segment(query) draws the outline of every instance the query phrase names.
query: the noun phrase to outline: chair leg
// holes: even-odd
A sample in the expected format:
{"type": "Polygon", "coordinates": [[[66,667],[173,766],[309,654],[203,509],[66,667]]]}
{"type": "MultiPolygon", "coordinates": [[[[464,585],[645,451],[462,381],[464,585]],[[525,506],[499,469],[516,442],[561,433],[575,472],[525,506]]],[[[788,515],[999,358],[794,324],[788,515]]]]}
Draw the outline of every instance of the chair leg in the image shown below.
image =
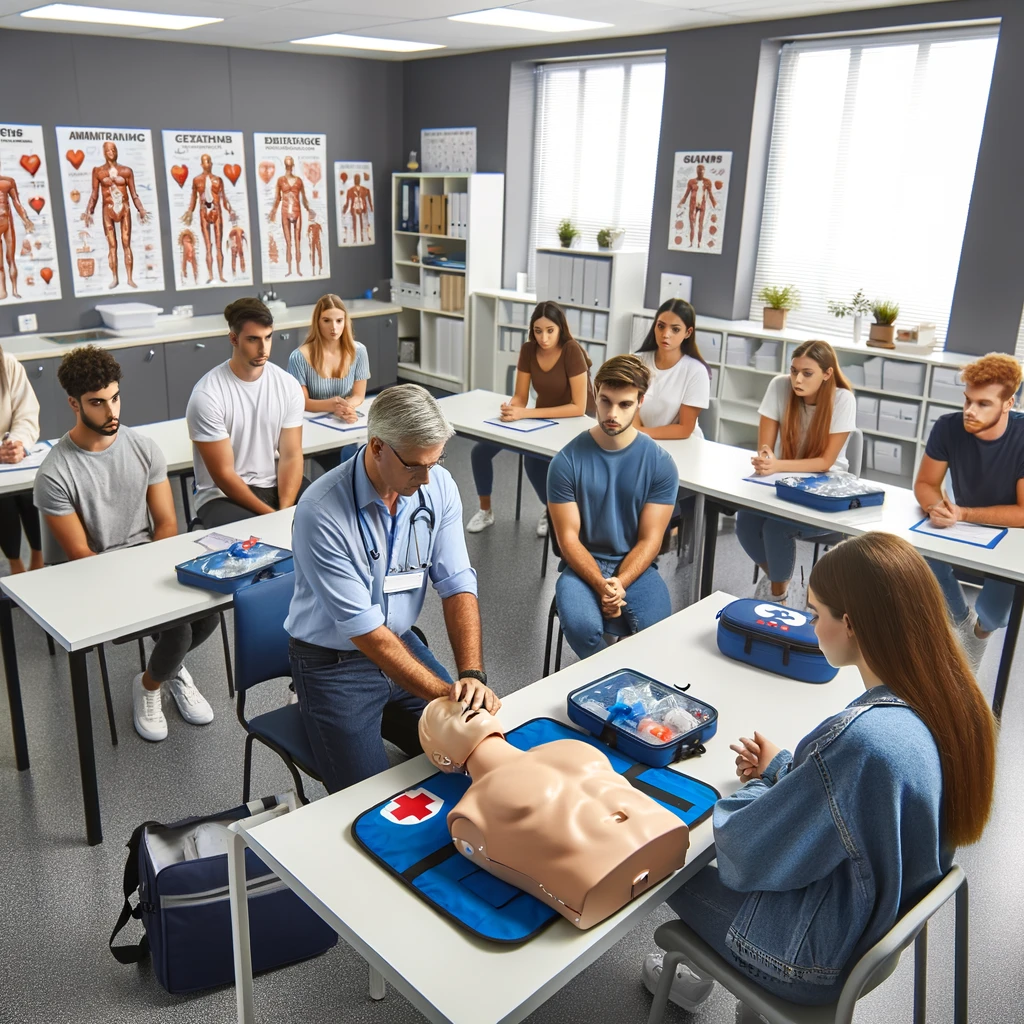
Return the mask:
{"type": "Polygon", "coordinates": [[[667,1006],[672,983],[675,977],[677,968],[684,955],[678,951],[667,951],[664,955],[662,972],[654,995],[648,1020],[648,1024],[660,1024],[664,1017],[667,1006]]]}
{"type": "Polygon", "coordinates": [[[138,643],[140,659],[140,670],[144,672],[147,664],[145,646],[143,637],[138,637],[138,643]]]}
{"type": "Polygon", "coordinates": [[[913,1024],[926,1024],[927,1004],[927,961],[928,941],[927,922],[925,922],[915,940],[914,955],[914,984],[913,1007],[913,1024]]]}
{"type": "Polygon", "coordinates": [[[756,584],[758,579],[760,567],[757,563],[754,563],[753,578],[752,583],[756,584]]]}
{"type": "Polygon", "coordinates": [[[812,563],[812,567],[816,564],[819,558],[820,552],[820,543],[815,542],[814,546],[812,563]]]}
{"type": "Polygon", "coordinates": [[[227,679],[228,683],[229,697],[233,698],[235,693],[233,682],[233,674],[230,645],[228,635],[225,616],[223,612],[219,613],[227,679]]]}
{"type": "Polygon", "coordinates": [[[548,615],[545,649],[543,667],[543,678],[548,676],[550,668],[550,660],[553,636],[554,622],[557,613],[556,604],[552,602],[548,615]]]}
{"type": "Polygon", "coordinates": [[[562,647],[563,649],[564,632],[559,624],[558,633],[558,638],[556,647],[555,664],[555,672],[559,671],[561,667],[562,647]]]}
{"type": "MultiPolygon", "coordinates": [[[[548,560],[550,539],[548,534],[545,534],[542,553],[541,578],[545,578],[548,560]]],[[[549,522],[549,524],[549,534],[551,527],[549,522]]]]}
{"type": "Polygon", "coordinates": [[[287,761],[286,763],[290,771],[296,788],[296,792],[301,804],[305,805],[309,802],[305,795],[300,774],[293,762],[287,761]]]}
{"type": "Polygon", "coordinates": [[[955,899],[954,996],[954,1024],[968,1024],[968,972],[969,892],[966,878],[956,892],[955,899]]]}
{"type": "Polygon", "coordinates": [[[249,803],[250,795],[251,768],[252,754],[252,748],[255,737],[252,733],[247,733],[244,749],[243,784],[242,804],[249,803]]]}
{"type": "Polygon", "coordinates": [[[55,645],[52,636],[48,633],[46,633],[46,640],[47,644],[48,652],[51,657],[55,656],[56,652],[55,645]]]}
{"type": "Polygon", "coordinates": [[[104,646],[101,644],[96,647],[100,669],[112,745],[117,747],[118,741],[115,718],[109,682],[104,646]]]}

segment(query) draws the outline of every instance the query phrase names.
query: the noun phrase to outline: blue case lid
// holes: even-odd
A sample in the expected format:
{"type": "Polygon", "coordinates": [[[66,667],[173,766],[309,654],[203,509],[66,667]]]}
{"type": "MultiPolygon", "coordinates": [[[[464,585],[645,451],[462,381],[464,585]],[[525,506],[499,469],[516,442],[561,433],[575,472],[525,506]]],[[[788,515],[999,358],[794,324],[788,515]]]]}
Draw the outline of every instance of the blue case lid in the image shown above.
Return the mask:
{"type": "Polygon", "coordinates": [[[813,649],[816,654],[821,651],[808,613],[755,598],[737,599],[726,606],[718,613],[722,626],[743,634],[786,644],[799,648],[813,649]]]}

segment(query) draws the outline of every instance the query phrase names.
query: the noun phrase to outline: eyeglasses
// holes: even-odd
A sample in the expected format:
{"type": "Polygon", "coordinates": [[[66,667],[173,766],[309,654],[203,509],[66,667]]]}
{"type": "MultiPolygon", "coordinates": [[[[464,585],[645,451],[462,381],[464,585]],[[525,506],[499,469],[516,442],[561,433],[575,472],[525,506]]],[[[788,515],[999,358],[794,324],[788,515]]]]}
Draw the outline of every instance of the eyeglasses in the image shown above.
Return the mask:
{"type": "Polygon", "coordinates": [[[428,472],[436,467],[444,464],[447,454],[444,450],[439,458],[434,462],[427,464],[420,464],[416,463],[410,464],[405,461],[393,447],[383,441],[392,452],[405,469],[410,472],[423,471],[428,472]]]}

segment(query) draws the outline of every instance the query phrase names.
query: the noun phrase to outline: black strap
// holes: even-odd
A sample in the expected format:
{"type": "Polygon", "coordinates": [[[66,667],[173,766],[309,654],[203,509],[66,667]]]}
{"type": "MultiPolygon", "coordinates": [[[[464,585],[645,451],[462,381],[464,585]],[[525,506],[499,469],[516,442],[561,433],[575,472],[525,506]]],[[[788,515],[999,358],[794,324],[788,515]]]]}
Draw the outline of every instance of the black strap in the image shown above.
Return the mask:
{"type": "Polygon", "coordinates": [[[121,964],[136,964],[149,955],[148,937],[144,934],[138,944],[114,947],[113,942],[118,934],[132,917],[142,917],[141,901],[134,909],[131,905],[130,898],[139,889],[139,851],[143,835],[146,829],[161,824],[155,821],[148,821],[135,828],[127,844],[129,852],[123,876],[123,887],[124,903],[108,943],[112,954],[121,964]]]}
{"type": "Polygon", "coordinates": [[[401,877],[411,883],[422,874],[445,862],[457,852],[453,843],[449,842],[439,849],[430,853],[401,873],[401,877]]]}
{"type": "Polygon", "coordinates": [[[660,789],[643,781],[638,777],[651,769],[647,765],[636,763],[624,772],[623,776],[634,788],[655,800],[676,808],[684,812],[691,811],[694,805],[683,798],[660,789]]]}

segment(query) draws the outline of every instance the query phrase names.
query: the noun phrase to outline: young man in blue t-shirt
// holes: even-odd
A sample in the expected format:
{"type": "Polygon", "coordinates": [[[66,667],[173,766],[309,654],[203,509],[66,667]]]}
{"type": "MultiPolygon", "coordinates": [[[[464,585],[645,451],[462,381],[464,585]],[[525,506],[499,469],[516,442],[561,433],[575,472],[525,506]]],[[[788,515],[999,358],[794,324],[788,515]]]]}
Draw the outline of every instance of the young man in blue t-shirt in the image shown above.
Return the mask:
{"type": "Polygon", "coordinates": [[[556,603],[562,629],[571,648],[581,659],[605,647],[604,633],[635,633],[667,617],[672,610],[668,591],[654,564],[678,496],[678,474],[672,458],[657,443],[637,430],[634,421],[650,383],[650,371],[636,355],[622,355],[605,362],[594,379],[599,424],[576,437],[553,458],[548,473],[548,509],[565,565],[556,585],[556,603]]]}
{"type": "MultiPolygon", "coordinates": [[[[949,413],[939,418],[931,431],[913,491],[934,526],[947,527],[963,522],[1002,527],[1024,527],[1024,414],[1011,410],[1022,381],[1021,365],[1014,357],[1004,354],[990,354],[962,369],[966,395],[962,413],[949,413]],[[948,497],[941,489],[948,469],[952,477],[953,495],[948,497]]],[[[951,565],[928,559],[941,586],[971,667],[978,671],[990,633],[1007,625],[1014,592],[1013,585],[1003,580],[986,579],[972,611],[951,565]]]]}

